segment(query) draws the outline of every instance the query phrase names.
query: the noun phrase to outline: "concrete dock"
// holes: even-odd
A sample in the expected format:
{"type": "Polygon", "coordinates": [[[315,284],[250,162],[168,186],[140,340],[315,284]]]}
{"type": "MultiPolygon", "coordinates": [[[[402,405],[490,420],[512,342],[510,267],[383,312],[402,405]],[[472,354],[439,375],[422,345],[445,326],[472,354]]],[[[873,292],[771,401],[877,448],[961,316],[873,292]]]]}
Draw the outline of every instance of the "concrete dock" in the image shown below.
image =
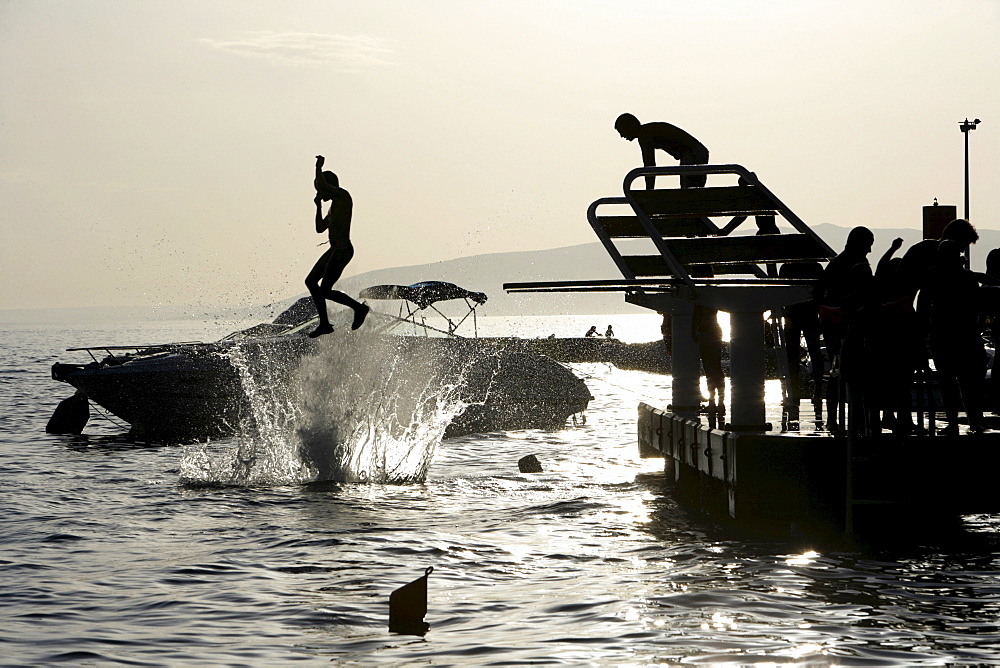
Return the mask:
{"type": "Polygon", "coordinates": [[[822,531],[851,532],[903,523],[938,524],[953,522],[963,514],[1000,512],[1000,498],[996,485],[996,472],[1000,467],[1000,433],[895,437],[887,432],[879,436],[853,437],[818,431],[743,433],[710,428],[701,420],[682,417],[643,403],[638,408],[638,438],[641,457],[662,457],[687,500],[708,511],[718,513],[747,526],[764,525],[814,528],[822,531]]]}

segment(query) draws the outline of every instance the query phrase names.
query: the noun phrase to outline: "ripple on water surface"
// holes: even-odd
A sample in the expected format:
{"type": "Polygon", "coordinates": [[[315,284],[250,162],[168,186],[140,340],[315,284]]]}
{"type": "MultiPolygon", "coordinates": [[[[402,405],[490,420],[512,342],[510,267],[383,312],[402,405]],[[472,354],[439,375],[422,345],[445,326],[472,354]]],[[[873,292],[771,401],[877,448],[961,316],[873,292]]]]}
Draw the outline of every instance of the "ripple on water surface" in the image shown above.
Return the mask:
{"type": "MultiPolygon", "coordinates": [[[[650,664],[928,666],[1000,663],[1000,551],[996,516],[970,516],[960,539],[866,551],[795,541],[761,541],[725,534],[677,502],[656,461],[640,462],[635,453],[635,407],[639,400],[663,403],[670,379],[596,365],[579,365],[595,397],[585,421],[554,432],[531,431],[469,436],[439,443],[423,483],[385,484],[276,479],[267,484],[221,478],[212,485],[186,485],[184,461],[192,449],[135,445],[99,420],[88,438],[44,436],[44,424],[62,394],[53,391],[47,368],[57,358],[45,333],[8,332],[0,353],[11,372],[0,378],[13,392],[2,396],[0,518],[0,605],[5,623],[0,632],[0,655],[10,664],[235,665],[327,664],[394,665],[650,664]],[[422,637],[388,634],[388,593],[418,576],[430,564],[428,634],[422,637]],[[516,460],[530,453],[539,457],[543,473],[519,474],[516,460]]],[[[240,445],[231,441],[192,446],[225,465],[240,445]]],[[[67,336],[61,348],[97,340],[112,342],[114,332],[67,336]]]]}

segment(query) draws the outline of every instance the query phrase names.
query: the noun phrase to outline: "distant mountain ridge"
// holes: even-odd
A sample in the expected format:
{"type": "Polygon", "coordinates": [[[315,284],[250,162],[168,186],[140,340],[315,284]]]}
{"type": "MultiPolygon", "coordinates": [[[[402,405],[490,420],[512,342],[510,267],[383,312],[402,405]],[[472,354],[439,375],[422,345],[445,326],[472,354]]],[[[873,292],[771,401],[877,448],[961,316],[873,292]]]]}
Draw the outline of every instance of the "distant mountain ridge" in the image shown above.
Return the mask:
{"type": "MultiPolygon", "coordinates": [[[[565,281],[621,278],[620,274],[600,242],[546,250],[484,254],[429,264],[377,270],[343,279],[338,286],[354,296],[363,288],[379,284],[410,284],[427,280],[444,280],[470,290],[485,292],[490,300],[478,311],[482,315],[564,315],[642,313],[647,310],[625,303],[622,293],[506,294],[502,288],[504,283],[538,281],[565,281]]],[[[922,238],[919,229],[872,229],[876,240],[869,259],[873,268],[895,238],[902,238],[904,243],[899,255],[922,238]]],[[[972,248],[973,269],[984,270],[987,251],[1000,246],[1000,230],[979,230],[982,239],[972,248]]],[[[843,249],[850,228],[825,223],[812,226],[813,230],[837,252],[843,249]]]]}
{"type": "MultiPolygon", "coordinates": [[[[546,250],[490,253],[425,264],[374,270],[342,279],[337,287],[355,296],[365,287],[381,284],[409,284],[429,280],[444,280],[474,291],[485,292],[490,299],[478,312],[484,316],[547,315],[572,315],[646,313],[646,310],[626,303],[621,293],[506,294],[502,288],[504,283],[538,281],[564,281],[620,278],[620,274],[600,243],[594,242],[546,250]]],[[[21,309],[0,311],[0,317],[7,322],[33,321],[43,311],[50,314],[52,319],[65,318],[72,312],[72,320],[90,319],[100,313],[109,318],[128,312],[132,318],[156,319],[194,317],[196,313],[209,318],[221,315],[235,319],[246,317],[248,312],[276,314],[306,293],[301,293],[269,305],[257,304],[235,309],[215,309],[203,307],[116,307],[64,309],[21,309]]],[[[873,267],[895,237],[904,240],[903,250],[920,240],[921,231],[917,229],[872,229],[876,239],[870,259],[873,267]]],[[[1000,231],[980,229],[980,240],[972,249],[972,268],[981,272],[985,267],[985,258],[989,250],[1000,247],[1000,231]]],[[[850,228],[825,223],[812,226],[813,230],[836,251],[842,250],[850,228]]]]}
{"type": "Polygon", "coordinates": [[[428,264],[377,270],[342,279],[337,287],[353,295],[370,285],[389,284],[406,285],[422,281],[437,280],[451,282],[469,290],[487,293],[488,300],[479,310],[480,315],[553,315],[644,312],[644,310],[624,303],[621,294],[602,294],[561,293],[557,295],[506,294],[502,284],[512,282],[579,280],[620,277],[613,263],[599,242],[546,250],[483,254],[428,264]]]}

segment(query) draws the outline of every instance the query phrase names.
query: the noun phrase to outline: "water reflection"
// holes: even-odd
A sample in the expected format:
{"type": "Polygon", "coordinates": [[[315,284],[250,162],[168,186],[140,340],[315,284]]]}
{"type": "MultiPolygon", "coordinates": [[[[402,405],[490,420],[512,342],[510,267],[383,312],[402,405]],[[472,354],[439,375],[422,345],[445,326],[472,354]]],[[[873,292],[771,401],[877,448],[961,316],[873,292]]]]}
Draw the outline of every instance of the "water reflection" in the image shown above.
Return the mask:
{"type": "MultiPolygon", "coordinates": [[[[119,574],[107,574],[118,611],[123,594],[148,603],[150,580],[170,587],[171,596],[191,602],[183,611],[209,610],[220,619],[209,639],[239,637],[242,644],[270,660],[277,641],[296,646],[306,657],[369,664],[494,662],[518,665],[545,659],[572,664],[688,664],[744,666],[921,665],[995,663],[1000,602],[1000,566],[995,517],[967,517],[965,538],[917,546],[926,536],[914,536],[910,545],[854,546],[748,536],[714,524],[696,510],[679,504],[660,460],[636,460],[635,409],[639,393],[661,401],[670,388],[662,379],[589,364],[588,372],[611,382],[591,384],[596,398],[587,423],[558,431],[476,435],[443,443],[424,483],[404,486],[321,482],[263,489],[195,488],[175,485],[178,453],[163,447],[115,459],[119,468],[154,460],[147,471],[129,474],[114,502],[123,504],[113,531],[126,531],[129,550],[148,555],[147,541],[170,560],[158,570],[151,557],[119,574]],[[429,565],[435,568],[428,590],[428,637],[418,642],[387,634],[388,595],[429,565]],[[534,452],[545,466],[541,474],[520,474],[516,460],[534,452]],[[252,635],[264,627],[270,649],[252,635]],[[226,625],[239,615],[242,632],[226,625]],[[220,583],[233,586],[220,595],[220,583]]],[[[108,505],[111,496],[103,486],[92,503],[46,509],[48,514],[67,513],[61,533],[82,537],[72,543],[78,561],[86,548],[96,551],[81,573],[97,572],[110,555],[73,524],[81,507],[108,505]]],[[[89,479],[108,481],[92,443],[78,451],[58,447],[60,466],[93,465],[89,479]]],[[[57,548],[65,560],[67,540],[30,545],[34,553],[57,548]]],[[[151,605],[171,624],[167,604],[154,597],[151,605]]],[[[189,617],[172,622],[189,630],[189,617]]]]}
{"type": "Polygon", "coordinates": [[[806,566],[811,564],[819,557],[819,553],[812,550],[809,550],[801,554],[789,557],[785,559],[785,563],[790,566],[806,566]]]}

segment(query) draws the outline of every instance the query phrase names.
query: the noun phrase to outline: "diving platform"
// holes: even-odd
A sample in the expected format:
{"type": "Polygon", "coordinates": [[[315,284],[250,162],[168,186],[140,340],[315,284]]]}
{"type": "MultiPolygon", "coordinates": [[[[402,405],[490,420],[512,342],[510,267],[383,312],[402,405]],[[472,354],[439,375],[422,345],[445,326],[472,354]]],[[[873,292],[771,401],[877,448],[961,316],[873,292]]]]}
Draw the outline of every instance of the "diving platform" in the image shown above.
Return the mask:
{"type": "Polygon", "coordinates": [[[734,431],[766,431],[764,396],[765,364],[765,313],[778,317],[783,306],[811,300],[813,280],[779,278],[773,264],[826,261],[835,256],[834,251],[750,171],[739,164],[643,167],[630,170],[623,182],[624,197],[604,197],[593,202],[587,210],[587,220],[622,275],[620,281],[507,283],[503,288],[510,292],[561,291],[622,291],[627,302],[670,316],[672,335],[672,412],[682,417],[696,418],[701,408],[699,349],[691,334],[696,306],[730,313],[731,411],[725,428],[734,431]],[[660,188],[649,190],[634,187],[648,176],[662,179],[695,174],[709,174],[709,183],[718,176],[736,184],[693,188],[660,188]],[[781,234],[757,234],[763,229],[777,229],[778,217],[792,230],[781,234]]]}
{"type": "Polygon", "coordinates": [[[619,292],[631,303],[670,317],[672,377],[671,395],[665,406],[638,405],[638,443],[641,457],[662,457],[682,492],[701,506],[747,524],[812,525],[851,533],[863,525],[882,526],[906,516],[924,522],[953,519],[964,513],[1000,512],[1000,497],[994,493],[991,477],[1000,463],[1000,434],[935,435],[933,403],[927,406],[928,427],[921,436],[896,437],[867,427],[852,429],[849,410],[837,417],[837,430],[789,430],[783,418],[800,412],[798,388],[791,387],[787,362],[783,371],[782,424],[776,424],[765,403],[765,330],[770,327],[779,370],[784,358],[781,321],[784,307],[809,301],[816,281],[795,270],[795,266],[828,262],[836,253],[748,169],[733,164],[633,168],[623,181],[623,196],[598,198],[587,209],[587,220],[621,274],[620,278],[504,284],[507,292],[619,292]],[[723,405],[705,407],[700,387],[701,357],[692,329],[697,308],[725,311],[730,315],[730,392],[727,411],[723,405]],[[707,187],[687,188],[660,186],[688,174],[708,174],[707,187]],[[650,175],[659,181],[654,189],[639,188],[650,175]],[[777,264],[792,267],[779,273],[777,264]]]}

